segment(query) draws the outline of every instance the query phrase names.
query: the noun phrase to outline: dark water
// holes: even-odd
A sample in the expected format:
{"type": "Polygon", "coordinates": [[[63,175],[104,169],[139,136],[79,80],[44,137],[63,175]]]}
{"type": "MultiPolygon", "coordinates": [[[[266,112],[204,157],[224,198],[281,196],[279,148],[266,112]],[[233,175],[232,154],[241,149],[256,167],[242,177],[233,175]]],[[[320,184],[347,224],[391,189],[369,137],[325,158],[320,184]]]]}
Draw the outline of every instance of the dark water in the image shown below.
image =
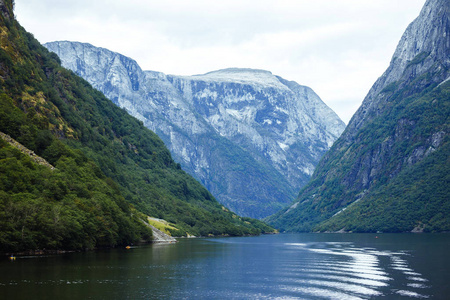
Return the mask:
{"type": "Polygon", "coordinates": [[[0,299],[423,299],[450,299],[450,234],[334,234],[285,234],[255,237],[208,239],[184,239],[175,244],[139,247],[128,250],[122,249],[41,257],[22,257],[10,262],[7,258],[0,259],[0,299]]]}

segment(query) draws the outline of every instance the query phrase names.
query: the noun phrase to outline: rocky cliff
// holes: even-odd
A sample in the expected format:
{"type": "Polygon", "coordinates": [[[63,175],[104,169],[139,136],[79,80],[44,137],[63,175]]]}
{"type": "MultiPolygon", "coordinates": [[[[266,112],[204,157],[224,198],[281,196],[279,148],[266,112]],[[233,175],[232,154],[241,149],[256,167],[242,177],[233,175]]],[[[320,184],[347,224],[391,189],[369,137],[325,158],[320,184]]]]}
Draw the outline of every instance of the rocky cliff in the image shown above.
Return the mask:
{"type": "Polygon", "coordinates": [[[449,0],[444,0],[426,2],[418,18],[409,25],[403,35],[396,49],[389,66],[383,74],[375,83],[364,100],[361,106],[353,117],[343,138],[351,139],[360,128],[366,124],[373,118],[385,112],[389,107],[386,103],[392,98],[391,91],[400,90],[404,87],[409,86],[408,93],[403,95],[404,97],[421,91],[432,84],[440,83],[448,79],[450,60],[448,49],[450,44],[449,27],[449,0]],[[428,73],[428,76],[421,76],[428,73]]]}
{"type": "Polygon", "coordinates": [[[286,230],[298,230],[303,231],[318,230],[389,231],[408,231],[419,226],[434,230],[445,230],[450,224],[444,213],[449,207],[448,171],[449,107],[448,81],[450,74],[450,0],[428,0],[417,19],[410,24],[403,35],[385,73],[376,81],[344,132],[320,162],[310,184],[303,189],[294,205],[269,219],[273,224],[286,230]]]}
{"type": "Polygon", "coordinates": [[[241,215],[260,218],[276,212],[293,199],[296,193],[309,179],[318,161],[346,127],[336,114],[309,88],[283,79],[267,71],[250,69],[227,69],[194,76],[174,76],[152,71],[143,71],[134,60],[108,50],[76,42],[53,42],[45,45],[48,49],[58,54],[64,65],[86,79],[115,103],[144,122],[145,126],[156,132],[164,141],[182,167],[203,183],[220,202],[241,215]]]}

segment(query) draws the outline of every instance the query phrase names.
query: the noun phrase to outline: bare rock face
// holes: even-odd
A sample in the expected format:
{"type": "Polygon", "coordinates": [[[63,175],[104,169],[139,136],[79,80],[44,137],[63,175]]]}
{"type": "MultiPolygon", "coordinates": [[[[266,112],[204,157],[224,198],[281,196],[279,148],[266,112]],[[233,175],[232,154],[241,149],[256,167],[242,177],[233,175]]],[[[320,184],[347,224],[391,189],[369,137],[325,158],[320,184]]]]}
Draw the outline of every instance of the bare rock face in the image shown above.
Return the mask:
{"type": "MultiPolygon", "coordinates": [[[[420,14],[408,27],[401,38],[387,70],[374,84],[358,110],[352,118],[345,131],[323,158],[316,169],[311,181],[305,188],[293,205],[271,218],[271,223],[277,227],[295,231],[324,230],[336,230],[351,226],[357,230],[377,231],[380,220],[391,219],[397,221],[406,216],[417,218],[392,225],[389,230],[408,231],[413,230],[416,221],[431,222],[428,218],[439,212],[432,211],[431,204],[419,205],[417,199],[435,201],[442,198],[443,191],[430,193],[422,197],[414,192],[421,186],[430,186],[434,184],[431,178],[434,168],[445,174],[440,167],[449,163],[444,161],[438,163],[438,157],[445,157],[449,137],[448,126],[448,96],[446,92],[446,83],[450,77],[450,0],[427,0],[420,14]],[[419,207],[426,207],[431,210],[420,215],[413,215],[412,205],[405,205],[407,200],[419,207]],[[418,165],[431,155],[440,152],[433,160],[425,163],[430,170],[424,171],[418,165]],[[396,191],[390,195],[384,194],[391,189],[396,191]],[[324,228],[317,225],[321,222],[325,222],[324,228]],[[383,203],[377,199],[386,199],[383,203]],[[343,228],[331,228],[339,225],[343,228]],[[381,212],[386,214],[380,217],[381,212]]],[[[443,203],[435,202],[433,206],[438,207],[443,203]]],[[[434,220],[441,220],[439,215],[434,220]]]]}
{"type": "Polygon", "coordinates": [[[450,42],[450,23],[449,16],[450,4],[449,0],[434,0],[426,2],[421,12],[419,17],[410,24],[404,33],[396,49],[389,66],[383,74],[375,83],[364,100],[361,106],[355,114],[349,124],[344,138],[352,138],[358,130],[373,118],[384,112],[388,107],[386,104],[390,96],[389,92],[400,89],[414,82],[414,89],[410,90],[410,94],[422,90],[431,84],[444,82],[449,79],[450,73],[449,69],[450,65],[450,58],[449,54],[450,42]],[[425,73],[432,75],[425,78],[420,78],[425,73]]]}
{"type": "MultiPolygon", "coordinates": [[[[343,149],[356,142],[362,142],[361,130],[379,116],[393,108],[399,100],[421,92],[431,87],[449,80],[450,74],[450,0],[429,0],[425,4],[418,18],[409,25],[403,35],[396,49],[389,66],[383,74],[375,83],[364,100],[361,106],[352,118],[346,130],[336,146],[343,149]]],[[[385,169],[389,157],[393,155],[392,150],[394,146],[405,141],[414,139],[414,130],[417,125],[414,116],[407,116],[398,120],[390,135],[379,145],[378,150],[373,153],[365,153],[366,158],[359,157],[360,160],[372,161],[372,164],[364,164],[363,168],[367,174],[367,181],[363,178],[359,187],[368,188],[371,182],[376,179],[382,169],[385,169]],[[381,161],[376,157],[384,157],[381,161]]],[[[412,155],[397,163],[397,168],[389,177],[395,177],[403,167],[419,161],[424,158],[428,148],[432,147],[432,138],[426,137],[425,143],[412,151],[412,155]]],[[[358,178],[347,175],[346,180],[358,185],[358,178]]],[[[356,171],[357,167],[355,165],[352,170],[356,171]]],[[[439,135],[439,130],[434,133],[439,135]]]]}
{"type": "Polygon", "coordinates": [[[298,191],[310,178],[318,161],[344,130],[345,125],[333,111],[309,88],[274,75],[269,71],[249,69],[227,69],[194,76],[175,76],[152,71],[143,71],[134,60],[108,50],[76,42],[54,42],[44,45],[51,51],[55,52],[61,58],[63,65],[84,78],[119,106],[124,108],[161,137],[171,151],[174,158],[188,172],[201,181],[220,202],[240,215],[261,218],[274,213],[292,200],[298,191]]]}

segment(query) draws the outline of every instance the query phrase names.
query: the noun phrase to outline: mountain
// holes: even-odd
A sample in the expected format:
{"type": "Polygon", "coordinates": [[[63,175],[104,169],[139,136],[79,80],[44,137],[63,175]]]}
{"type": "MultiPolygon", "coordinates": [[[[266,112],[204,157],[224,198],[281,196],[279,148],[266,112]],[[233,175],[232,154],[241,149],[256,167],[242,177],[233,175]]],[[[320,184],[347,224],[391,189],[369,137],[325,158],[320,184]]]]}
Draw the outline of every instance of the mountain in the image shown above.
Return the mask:
{"type": "Polygon", "coordinates": [[[44,47],[20,26],[13,16],[13,0],[0,0],[0,242],[0,252],[28,251],[36,249],[59,250],[77,250],[116,246],[150,240],[153,236],[149,226],[150,220],[164,219],[168,225],[164,228],[176,236],[194,235],[198,236],[256,234],[273,230],[259,221],[248,218],[241,218],[217,202],[211,194],[197,181],[181,169],[179,164],[174,162],[169,151],[155,133],[144,127],[142,123],[114,104],[84,80],[61,66],[59,58],[44,47]]]}
{"type": "Polygon", "coordinates": [[[63,41],[44,44],[61,58],[63,65],[83,77],[115,103],[143,122],[160,136],[182,167],[200,181],[223,204],[242,215],[258,218],[262,218],[274,213],[291,202],[298,190],[307,182],[320,159],[346,127],[334,112],[309,88],[274,75],[269,71],[250,69],[227,69],[194,76],[174,76],[152,71],[143,71],[135,61],[117,53],[87,44],[63,41]]]}
{"type": "Polygon", "coordinates": [[[445,231],[450,230],[450,146],[449,142],[450,90],[450,0],[427,0],[418,18],[408,26],[398,45],[388,68],[375,83],[343,133],[320,162],[309,184],[300,192],[299,196],[291,206],[268,219],[272,225],[288,231],[357,231],[362,232],[445,231]]]}

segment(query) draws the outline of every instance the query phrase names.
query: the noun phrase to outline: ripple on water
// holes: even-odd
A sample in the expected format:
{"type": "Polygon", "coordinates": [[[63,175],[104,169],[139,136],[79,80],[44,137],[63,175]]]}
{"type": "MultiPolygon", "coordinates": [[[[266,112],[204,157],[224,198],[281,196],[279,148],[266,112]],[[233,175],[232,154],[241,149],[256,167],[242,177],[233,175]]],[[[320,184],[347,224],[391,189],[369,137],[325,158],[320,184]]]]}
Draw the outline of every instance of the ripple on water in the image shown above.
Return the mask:
{"type": "Polygon", "coordinates": [[[415,298],[429,298],[429,296],[420,294],[412,291],[402,290],[397,290],[396,293],[402,296],[410,297],[415,298]]]}
{"type": "MultiPolygon", "coordinates": [[[[311,260],[307,263],[286,265],[284,271],[289,270],[287,276],[281,276],[282,290],[301,292],[312,296],[336,299],[364,299],[383,295],[380,289],[388,287],[393,278],[391,274],[392,270],[400,271],[404,275],[404,279],[412,282],[407,283],[407,287],[412,289],[427,288],[424,284],[427,280],[423,278],[409,266],[407,261],[400,257],[406,253],[398,252],[380,251],[368,248],[356,248],[350,243],[297,244],[292,242],[289,246],[296,247],[304,251],[308,251],[323,256],[324,259],[311,260]],[[391,260],[389,266],[383,266],[380,262],[380,257],[387,257],[391,260]]],[[[429,296],[418,293],[414,291],[401,289],[393,292],[404,297],[417,298],[429,298],[429,296]]]]}
{"type": "Polygon", "coordinates": [[[332,290],[314,287],[306,286],[279,286],[280,290],[291,292],[296,294],[300,294],[329,299],[344,300],[358,300],[365,299],[360,297],[339,291],[332,290]]]}
{"type": "Polygon", "coordinates": [[[410,287],[415,288],[419,288],[423,289],[424,288],[428,288],[428,286],[424,284],[420,283],[408,283],[407,286],[410,287]]]}
{"type": "Polygon", "coordinates": [[[319,274],[313,274],[309,277],[316,278],[320,278],[328,280],[333,280],[339,282],[348,282],[360,285],[363,285],[373,287],[381,287],[388,286],[387,282],[368,279],[354,278],[346,276],[327,275],[319,274]]]}

